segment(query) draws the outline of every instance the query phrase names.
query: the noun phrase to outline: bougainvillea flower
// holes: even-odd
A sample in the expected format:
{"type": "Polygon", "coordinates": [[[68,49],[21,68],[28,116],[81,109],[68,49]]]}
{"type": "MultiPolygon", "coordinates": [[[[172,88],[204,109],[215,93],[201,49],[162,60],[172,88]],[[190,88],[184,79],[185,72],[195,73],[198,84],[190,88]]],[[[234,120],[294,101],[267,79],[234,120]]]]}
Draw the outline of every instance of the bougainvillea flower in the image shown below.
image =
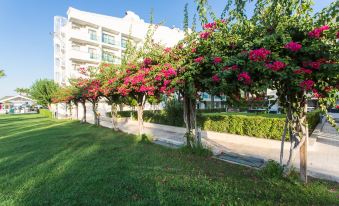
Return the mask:
{"type": "Polygon", "coordinates": [[[295,74],[311,74],[312,72],[312,70],[303,68],[301,67],[300,69],[293,71],[295,74]]]}
{"type": "Polygon", "coordinates": [[[220,80],[219,76],[216,74],[212,76],[212,81],[215,82],[219,82],[220,80]]]}
{"type": "Polygon", "coordinates": [[[282,62],[278,61],[275,61],[275,62],[268,64],[266,64],[266,67],[274,71],[278,71],[286,67],[286,64],[282,62]]]}
{"type": "Polygon", "coordinates": [[[251,83],[251,79],[248,73],[247,72],[243,72],[239,74],[238,77],[238,81],[242,81],[243,83],[248,85],[249,84],[251,83]]]}
{"type": "Polygon", "coordinates": [[[302,81],[299,85],[299,86],[308,91],[312,90],[313,87],[315,83],[313,80],[306,80],[302,81]]]}
{"type": "Polygon", "coordinates": [[[209,35],[210,37],[210,32],[204,32],[200,33],[200,38],[204,39],[208,39],[209,35]]]}
{"type": "Polygon", "coordinates": [[[328,30],[331,28],[327,25],[325,25],[318,28],[315,28],[315,29],[308,33],[308,36],[311,38],[317,39],[321,37],[323,33],[323,31],[328,30]]]}
{"type": "Polygon", "coordinates": [[[288,49],[293,52],[295,52],[299,51],[302,47],[302,45],[296,42],[290,41],[292,42],[287,43],[284,47],[284,48],[288,49]]]}
{"type": "Polygon", "coordinates": [[[222,62],[222,58],[220,57],[215,57],[213,60],[214,64],[218,64],[222,62]]]}
{"type": "Polygon", "coordinates": [[[200,63],[205,59],[203,58],[205,57],[201,56],[195,59],[194,60],[195,63],[200,63]]]}
{"type": "Polygon", "coordinates": [[[251,50],[249,54],[249,59],[255,62],[263,61],[267,60],[268,55],[272,54],[271,53],[270,51],[264,48],[259,48],[261,49],[251,50]]]}

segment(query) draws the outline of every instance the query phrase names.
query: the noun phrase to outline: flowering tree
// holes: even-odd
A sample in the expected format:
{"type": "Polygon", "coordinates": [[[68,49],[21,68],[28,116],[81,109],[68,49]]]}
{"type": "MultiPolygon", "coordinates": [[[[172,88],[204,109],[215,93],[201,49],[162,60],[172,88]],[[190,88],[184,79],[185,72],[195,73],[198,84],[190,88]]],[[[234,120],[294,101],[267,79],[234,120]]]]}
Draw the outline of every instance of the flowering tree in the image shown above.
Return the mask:
{"type": "MultiPolygon", "coordinates": [[[[285,129],[282,139],[282,151],[287,130],[290,137],[291,145],[289,159],[286,165],[288,169],[293,159],[295,150],[300,149],[301,176],[306,182],[307,148],[308,128],[306,120],[307,106],[307,101],[312,95],[320,99],[321,107],[325,113],[327,106],[333,106],[334,99],[338,98],[338,85],[339,79],[337,31],[338,24],[331,21],[326,25],[318,26],[321,22],[314,21],[310,14],[310,2],[301,3],[293,1],[266,1],[264,5],[262,1],[258,1],[253,17],[249,20],[241,19],[232,26],[240,28],[242,39],[240,44],[234,44],[235,52],[241,48],[242,52],[229,53],[225,55],[227,67],[219,68],[210,81],[217,84],[217,88],[222,88],[226,85],[231,85],[243,91],[248,91],[252,93],[264,91],[268,88],[276,90],[279,103],[287,112],[285,129]]],[[[210,36],[204,32],[202,37],[210,36]]],[[[219,32],[224,33],[224,29],[219,32]]]]}
{"type": "Polygon", "coordinates": [[[99,70],[98,77],[102,83],[101,85],[101,89],[102,95],[106,98],[108,102],[111,106],[111,110],[112,126],[113,130],[118,130],[117,119],[117,105],[124,102],[124,97],[119,93],[118,88],[120,83],[119,79],[120,80],[122,73],[120,66],[105,63],[100,65],[99,70]]]}
{"type": "Polygon", "coordinates": [[[139,128],[139,133],[140,135],[144,134],[143,119],[143,112],[146,101],[148,101],[151,99],[156,99],[160,100],[161,95],[165,94],[169,95],[174,92],[174,88],[167,87],[175,77],[177,73],[175,69],[169,64],[160,64],[163,59],[167,55],[162,55],[162,50],[156,50],[148,53],[149,57],[144,58],[143,62],[135,64],[126,65],[126,69],[123,72],[120,79],[121,83],[118,87],[118,93],[125,97],[128,97],[133,100],[137,103],[137,107],[139,128]]]}

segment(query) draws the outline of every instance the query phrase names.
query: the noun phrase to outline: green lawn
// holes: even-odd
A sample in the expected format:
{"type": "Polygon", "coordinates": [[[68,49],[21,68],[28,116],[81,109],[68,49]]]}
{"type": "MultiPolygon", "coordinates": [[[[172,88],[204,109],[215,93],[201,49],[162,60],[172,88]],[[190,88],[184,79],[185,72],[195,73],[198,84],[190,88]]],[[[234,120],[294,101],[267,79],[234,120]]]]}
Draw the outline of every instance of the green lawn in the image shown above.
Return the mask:
{"type": "Polygon", "coordinates": [[[314,181],[306,186],[292,179],[274,178],[269,178],[251,169],[218,161],[211,158],[198,156],[148,143],[140,143],[137,137],[121,133],[114,133],[109,129],[80,124],[74,121],[61,121],[49,119],[38,115],[14,115],[10,116],[0,115],[0,205],[259,205],[339,205],[339,188],[337,184],[314,181]]]}

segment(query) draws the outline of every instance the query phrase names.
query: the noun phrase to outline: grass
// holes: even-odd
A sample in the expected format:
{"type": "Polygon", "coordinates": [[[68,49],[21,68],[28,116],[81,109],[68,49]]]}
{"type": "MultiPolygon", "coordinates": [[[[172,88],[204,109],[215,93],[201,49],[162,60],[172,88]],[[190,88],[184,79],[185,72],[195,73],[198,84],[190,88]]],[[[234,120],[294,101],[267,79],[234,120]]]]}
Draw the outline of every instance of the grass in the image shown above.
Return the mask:
{"type": "Polygon", "coordinates": [[[318,181],[314,180],[306,186],[291,178],[271,177],[247,168],[218,161],[209,157],[193,154],[183,150],[173,150],[149,143],[140,143],[140,138],[122,133],[114,133],[109,129],[97,127],[72,121],[53,120],[39,115],[1,115],[0,120],[0,205],[339,205],[339,184],[318,181]]]}

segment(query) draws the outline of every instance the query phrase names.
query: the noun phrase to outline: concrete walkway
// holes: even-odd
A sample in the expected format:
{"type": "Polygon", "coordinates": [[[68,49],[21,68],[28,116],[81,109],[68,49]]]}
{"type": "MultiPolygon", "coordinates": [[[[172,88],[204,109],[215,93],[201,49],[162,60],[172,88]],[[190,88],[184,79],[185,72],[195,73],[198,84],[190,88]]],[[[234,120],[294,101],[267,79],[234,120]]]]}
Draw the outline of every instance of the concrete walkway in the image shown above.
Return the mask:
{"type": "MultiPolygon", "coordinates": [[[[215,155],[224,152],[229,153],[234,153],[246,156],[261,158],[265,160],[274,160],[279,162],[280,152],[280,141],[229,134],[206,131],[202,131],[202,140],[203,144],[211,149],[215,155]]],[[[316,142],[308,147],[308,169],[309,175],[318,178],[339,182],[339,133],[327,123],[325,123],[322,128],[317,134],[316,142]]],[[[151,123],[144,123],[145,129],[145,133],[153,137],[152,139],[176,146],[180,146],[185,144],[185,140],[183,137],[185,133],[185,128],[162,125],[151,123]]],[[[138,122],[128,119],[123,119],[119,121],[119,129],[127,133],[138,134],[138,122]]],[[[286,162],[288,158],[290,143],[286,141],[284,152],[284,161],[286,162]]],[[[101,125],[105,127],[112,127],[108,118],[101,122],[101,125]]],[[[297,154],[293,164],[298,170],[299,166],[299,154],[297,154]]],[[[88,117],[89,121],[92,117],[88,117]]]]}

